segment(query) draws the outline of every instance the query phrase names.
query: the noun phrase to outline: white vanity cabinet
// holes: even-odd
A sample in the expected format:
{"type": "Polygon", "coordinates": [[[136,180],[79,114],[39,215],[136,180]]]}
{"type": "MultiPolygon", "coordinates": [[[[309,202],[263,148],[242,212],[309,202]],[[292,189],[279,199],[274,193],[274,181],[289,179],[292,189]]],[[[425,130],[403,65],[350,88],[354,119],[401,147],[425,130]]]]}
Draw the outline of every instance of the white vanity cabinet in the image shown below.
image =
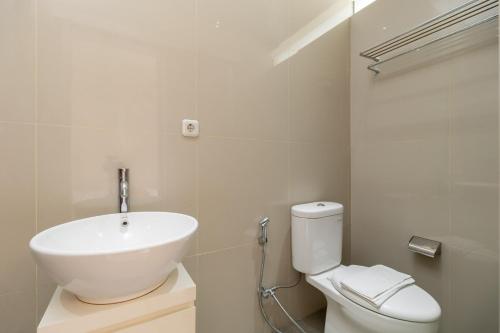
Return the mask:
{"type": "Polygon", "coordinates": [[[176,271],[172,273],[164,284],[152,292],[139,298],[121,303],[105,305],[94,305],[81,302],[72,294],[59,287],[57,288],[37,329],[38,333],[147,333],[195,333],[195,309],[196,287],[183,265],[179,264],[176,271]]]}

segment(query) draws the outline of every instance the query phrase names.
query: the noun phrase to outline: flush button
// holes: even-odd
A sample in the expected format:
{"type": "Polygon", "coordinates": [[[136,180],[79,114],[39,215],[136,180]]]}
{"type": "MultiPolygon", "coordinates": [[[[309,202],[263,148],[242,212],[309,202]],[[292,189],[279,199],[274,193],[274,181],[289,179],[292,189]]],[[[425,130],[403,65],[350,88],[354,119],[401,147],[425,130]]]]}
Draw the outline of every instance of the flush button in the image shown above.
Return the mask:
{"type": "Polygon", "coordinates": [[[327,206],[323,203],[318,203],[317,205],[318,207],[322,207],[327,206]]]}

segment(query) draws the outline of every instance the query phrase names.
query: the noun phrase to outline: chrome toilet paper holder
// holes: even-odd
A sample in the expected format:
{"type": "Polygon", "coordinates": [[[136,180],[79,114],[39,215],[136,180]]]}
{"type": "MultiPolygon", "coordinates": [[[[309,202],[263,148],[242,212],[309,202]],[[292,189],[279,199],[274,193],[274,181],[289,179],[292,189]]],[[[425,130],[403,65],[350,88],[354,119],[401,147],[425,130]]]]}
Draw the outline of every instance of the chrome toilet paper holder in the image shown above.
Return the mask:
{"type": "Polygon", "coordinates": [[[408,249],[411,251],[428,257],[435,258],[436,256],[441,254],[441,242],[417,236],[412,236],[409,241],[408,245],[408,249]]]}

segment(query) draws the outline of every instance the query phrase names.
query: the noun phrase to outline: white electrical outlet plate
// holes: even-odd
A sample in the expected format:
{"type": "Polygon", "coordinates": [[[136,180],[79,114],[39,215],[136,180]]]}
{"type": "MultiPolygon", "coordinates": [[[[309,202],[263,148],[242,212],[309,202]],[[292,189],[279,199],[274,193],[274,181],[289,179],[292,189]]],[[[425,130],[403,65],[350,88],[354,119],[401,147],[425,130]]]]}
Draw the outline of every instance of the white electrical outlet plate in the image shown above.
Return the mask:
{"type": "Polygon", "coordinates": [[[184,119],[182,122],[182,132],[183,136],[190,137],[198,137],[199,135],[199,122],[196,120],[184,119]]]}

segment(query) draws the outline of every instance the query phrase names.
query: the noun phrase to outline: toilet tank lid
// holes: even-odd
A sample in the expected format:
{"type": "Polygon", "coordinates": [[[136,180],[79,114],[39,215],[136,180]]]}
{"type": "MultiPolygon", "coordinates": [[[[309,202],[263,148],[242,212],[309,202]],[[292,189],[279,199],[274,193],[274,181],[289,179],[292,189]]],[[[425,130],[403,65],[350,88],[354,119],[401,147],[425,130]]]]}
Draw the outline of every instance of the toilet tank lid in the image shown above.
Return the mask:
{"type": "Polygon", "coordinates": [[[304,218],[321,218],[329,216],[338,215],[343,213],[343,205],[335,202],[329,202],[322,201],[316,202],[296,205],[292,207],[292,216],[304,218]]]}

